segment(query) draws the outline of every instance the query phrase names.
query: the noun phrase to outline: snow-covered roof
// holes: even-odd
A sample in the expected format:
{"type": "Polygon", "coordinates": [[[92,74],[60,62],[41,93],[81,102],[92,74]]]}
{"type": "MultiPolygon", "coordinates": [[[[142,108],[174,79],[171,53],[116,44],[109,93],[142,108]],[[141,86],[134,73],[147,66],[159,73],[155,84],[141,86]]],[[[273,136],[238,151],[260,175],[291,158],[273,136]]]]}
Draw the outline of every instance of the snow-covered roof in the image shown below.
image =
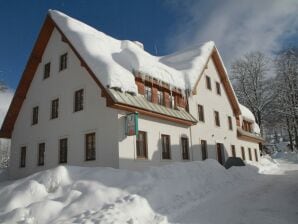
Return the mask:
{"type": "Polygon", "coordinates": [[[248,121],[255,122],[255,118],[253,114],[248,108],[243,105],[239,103],[240,108],[242,117],[246,120],[248,121]]]}
{"type": "Polygon", "coordinates": [[[203,70],[207,61],[215,47],[214,42],[210,41],[198,46],[193,47],[167,56],[160,57],[154,56],[143,50],[139,43],[127,40],[118,40],[109,36],[104,33],[97,30],[88,25],[55,10],[49,10],[49,15],[80,54],[84,60],[104,86],[117,87],[123,91],[127,91],[137,93],[137,88],[133,71],[137,71],[144,75],[147,75],[156,79],[183,90],[190,89],[194,87],[199,75],[203,70]]]}

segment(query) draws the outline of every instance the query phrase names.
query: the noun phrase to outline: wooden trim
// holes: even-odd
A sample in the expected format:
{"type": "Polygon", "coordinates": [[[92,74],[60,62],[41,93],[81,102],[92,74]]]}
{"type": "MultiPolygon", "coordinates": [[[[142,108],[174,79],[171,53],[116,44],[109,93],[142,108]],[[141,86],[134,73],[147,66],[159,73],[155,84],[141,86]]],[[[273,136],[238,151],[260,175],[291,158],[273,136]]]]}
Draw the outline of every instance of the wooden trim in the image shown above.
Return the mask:
{"type": "Polygon", "coordinates": [[[153,112],[135,107],[130,106],[123,104],[118,103],[116,104],[108,105],[112,108],[123,110],[131,112],[137,112],[143,115],[147,115],[148,116],[157,118],[173,122],[181,124],[187,126],[191,126],[197,122],[193,122],[177,118],[171,117],[167,115],[160,114],[155,112],[153,112]]]}

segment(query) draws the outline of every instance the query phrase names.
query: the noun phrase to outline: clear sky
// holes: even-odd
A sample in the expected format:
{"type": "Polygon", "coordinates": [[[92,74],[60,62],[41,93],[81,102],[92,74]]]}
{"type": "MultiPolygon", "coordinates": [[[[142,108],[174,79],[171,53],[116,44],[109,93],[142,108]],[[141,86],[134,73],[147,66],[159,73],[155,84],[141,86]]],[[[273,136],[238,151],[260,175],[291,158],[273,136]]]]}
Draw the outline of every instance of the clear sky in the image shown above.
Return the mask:
{"type": "Polygon", "coordinates": [[[36,1],[17,1],[13,0],[7,1],[1,0],[0,5],[0,77],[12,90],[16,88],[42,24],[49,9],[57,9],[94,27],[118,39],[138,40],[144,44],[146,50],[153,54],[164,55],[192,44],[196,44],[209,40],[214,40],[222,55],[226,66],[229,67],[231,61],[249,51],[260,50],[271,56],[283,46],[298,46],[298,0],[259,0],[227,0],[223,1],[219,0],[122,0],[80,0],[72,1],[68,0],[36,1]]]}

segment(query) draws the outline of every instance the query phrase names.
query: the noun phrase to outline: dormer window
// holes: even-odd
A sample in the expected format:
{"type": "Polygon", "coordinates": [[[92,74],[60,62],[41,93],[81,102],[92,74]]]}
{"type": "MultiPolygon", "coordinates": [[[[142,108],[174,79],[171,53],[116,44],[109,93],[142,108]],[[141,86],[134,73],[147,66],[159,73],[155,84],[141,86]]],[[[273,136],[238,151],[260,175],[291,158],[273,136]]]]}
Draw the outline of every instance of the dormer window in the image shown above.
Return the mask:
{"type": "Polygon", "coordinates": [[[150,102],[152,102],[152,88],[148,86],[145,86],[145,98],[150,102]]]}
{"type": "Polygon", "coordinates": [[[169,95],[170,106],[173,110],[175,107],[175,97],[173,95],[169,95]]]}
{"type": "Polygon", "coordinates": [[[160,105],[164,105],[164,96],[162,91],[157,91],[158,103],[160,105]]]}

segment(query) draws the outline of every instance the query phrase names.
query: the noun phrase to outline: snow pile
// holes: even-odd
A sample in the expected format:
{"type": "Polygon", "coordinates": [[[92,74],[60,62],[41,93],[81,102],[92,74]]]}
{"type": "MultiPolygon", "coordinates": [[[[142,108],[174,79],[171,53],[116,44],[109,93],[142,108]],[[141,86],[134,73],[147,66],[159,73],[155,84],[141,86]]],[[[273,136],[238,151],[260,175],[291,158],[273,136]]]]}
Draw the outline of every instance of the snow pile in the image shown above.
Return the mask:
{"type": "Polygon", "coordinates": [[[297,163],[298,165],[298,153],[296,152],[280,151],[282,152],[277,152],[272,155],[273,158],[276,159],[281,160],[292,163],[297,163]]]}
{"type": "Polygon", "coordinates": [[[246,161],[247,164],[250,165],[257,167],[259,171],[259,173],[264,174],[272,174],[279,173],[279,163],[268,155],[266,155],[261,157],[260,156],[259,162],[250,161],[246,161]]]}
{"type": "Polygon", "coordinates": [[[235,168],[226,170],[214,160],[208,160],[201,162],[176,163],[161,167],[153,167],[143,172],[94,167],[80,167],[62,166],[35,174],[26,178],[9,183],[0,187],[0,200],[7,203],[0,203],[0,223],[9,223],[24,222],[29,223],[85,223],[89,222],[104,223],[168,223],[168,218],[176,217],[200,201],[225,187],[236,187],[237,183],[249,182],[256,177],[256,172],[247,167],[235,168]]]}
{"type": "Polygon", "coordinates": [[[204,69],[208,59],[215,48],[214,42],[210,41],[204,44],[175,54],[162,57],[153,56],[144,50],[139,42],[135,42],[126,40],[121,41],[113,38],[87,25],[56,10],[49,10],[49,14],[56,24],[66,37],[79,53],[104,86],[117,87],[125,91],[137,93],[137,88],[134,79],[133,71],[137,71],[144,75],[147,75],[169,84],[170,86],[177,87],[183,90],[188,89],[192,89],[199,75],[204,69]]]}

